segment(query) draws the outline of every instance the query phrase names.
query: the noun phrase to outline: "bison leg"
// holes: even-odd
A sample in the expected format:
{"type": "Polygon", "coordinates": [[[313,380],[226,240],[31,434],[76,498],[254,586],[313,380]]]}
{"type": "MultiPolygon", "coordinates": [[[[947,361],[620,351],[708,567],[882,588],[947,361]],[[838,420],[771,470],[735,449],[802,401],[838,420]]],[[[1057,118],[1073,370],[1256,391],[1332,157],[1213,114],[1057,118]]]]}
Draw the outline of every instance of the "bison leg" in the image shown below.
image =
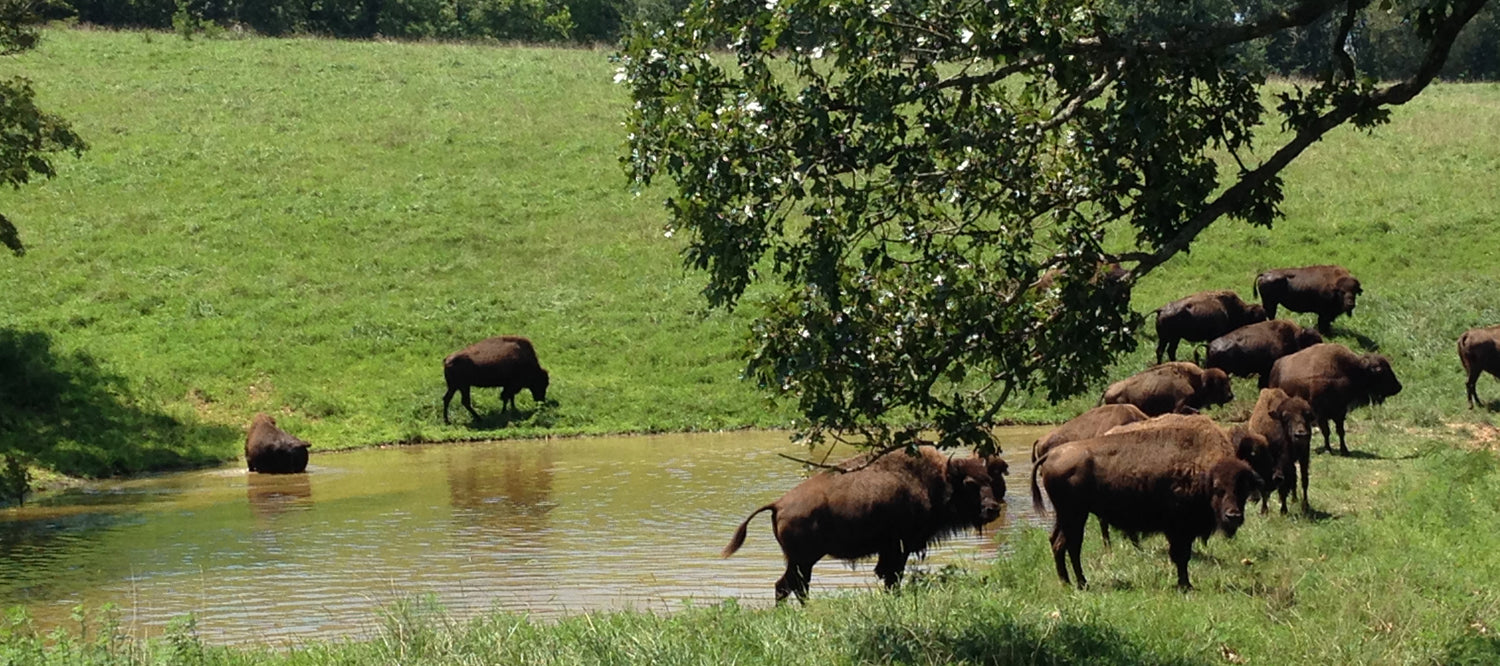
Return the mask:
{"type": "Polygon", "coordinates": [[[1192,545],[1192,535],[1185,535],[1175,534],[1169,536],[1169,550],[1170,556],[1177,569],[1178,588],[1185,592],[1193,589],[1188,576],[1188,563],[1191,557],[1192,545]]]}
{"type": "Polygon", "coordinates": [[[893,589],[898,585],[903,575],[905,566],[909,555],[899,548],[883,550],[879,555],[874,572],[884,583],[887,589],[893,589]]]}
{"type": "Polygon", "coordinates": [[[1333,320],[1337,315],[1330,316],[1321,313],[1318,315],[1317,330],[1326,337],[1330,337],[1332,335],[1331,330],[1331,325],[1333,320]]]}
{"type": "Polygon", "coordinates": [[[1482,372],[1478,363],[1474,363],[1468,370],[1468,377],[1466,385],[1466,395],[1469,405],[1469,409],[1473,409],[1475,405],[1479,400],[1476,389],[1478,379],[1482,372]]]}
{"type": "Polygon", "coordinates": [[[1171,354],[1175,359],[1175,340],[1164,336],[1159,338],[1156,349],[1156,363],[1161,364],[1164,355],[1170,347],[1172,350],[1171,354]]]}
{"type": "Polygon", "coordinates": [[[788,562],[785,574],[775,583],[776,599],[777,603],[782,603],[790,594],[795,594],[799,602],[805,604],[807,599],[812,563],[807,564],[788,562]]]}
{"type": "Polygon", "coordinates": [[[1350,452],[1347,448],[1345,441],[1345,420],[1343,416],[1338,416],[1333,419],[1340,442],[1340,455],[1348,456],[1350,452]]]}
{"type": "Polygon", "coordinates": [[[453,387],[449,387],[443,398],[443,413],[444,423],[447,424],[451,423],[449,416],[449,406],[452,398],[459,389],[453,387]]]}
{"type": "Polygon", "coordinates": [[[1054,528],[1052,541],[1055,563],[1061,580],[1065,583],[1069,582],[1064,559],[1065,555],[1070,558],[1078,589],[1086,588],[1087,582],[1082,571],[1080,562],[1081,544],[1088,516],[1088,512],[1079,512],[1076,518],[1070,512],[1056,512],[1057,521],[1054,528]]]}
{"type": "Polygon", "coordinates": [[[1067,541],[1063,534],[1061,522],[1055,523],[1050,538],[1050,542],[1053,553],[1057,573],[1061,581],[1067,585],[1071,582],[1067,571],[1066,554],[1067,541]]]}
{"type": "Polygon", "coordinates": [[[1324,452],[1331,452],[1330,434],[1331,432],[1328,418],[1319,415],[1319,429],[1324,437],[1325,443],[1324,452]]]}
{"type": "Polygon", "coordinates": [[[474,409],[472,405],[471,392],[471,387],[467,386],[459,388],[461,395],[461,403],[470,413],[473,419],[477,421],[480,418],[478,413],[474,409]]]}
{"type": "Polygon", "coordinates": [[[506,409],[514,411],[516,409],[515,398],[521,389],[517,387],[506,386],[501,388],[500,396],[502,403],[502,409],[506,409]]]}

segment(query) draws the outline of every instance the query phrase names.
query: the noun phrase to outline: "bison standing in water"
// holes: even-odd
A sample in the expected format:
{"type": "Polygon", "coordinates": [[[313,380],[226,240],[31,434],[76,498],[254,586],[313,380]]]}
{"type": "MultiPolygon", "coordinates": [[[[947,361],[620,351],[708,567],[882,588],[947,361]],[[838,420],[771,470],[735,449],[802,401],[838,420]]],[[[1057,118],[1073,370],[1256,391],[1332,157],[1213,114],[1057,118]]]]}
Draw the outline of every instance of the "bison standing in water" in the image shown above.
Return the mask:
{"type": "Polygon", "coordinates": [[[1329,421],[1334,421],[1340,441],[1340,454],[1348,455],[1345,439],[1345,419],[1349,408],[1373,402],[1379,402],[1400,392],[1402,388],[1385,356],[1373,353],[1358,355],[1341,345],[1324,342],[1279,359],[1271,370],[1269,387],[1283,389],[1289,396],[1300,397],[1309,403],[1316,415],[1325,440],[1325,451],[1331,451],[1329,421]]]}
{"type": "Polygon", "coordinates": [[[1181,422],[1179,427],[1134,429],[1142,423],[1124,427],[1130,430],[1060,445],[1038,460],[1032,469],[1031,488],[1034,509],[1044,514],[1040,489],[1044,486],[1054,507],[1055,519],[1051,542],[1058,577],[1065,583],[1070,582],[1065,560],[1070,559],[1080,589],[1087,584],[1080,565],[1081,541],[1089,514],[1097,515],[1101,522],[1135,534],[1161,533],[1166,536],[1180,589],[1192,589],[1187,570],[1194,539],[1206,539],[1219,529],[1231,538],[1244,521],[1243,507],[1248,498],[1261,487],[1261,479],[1247,463],[1238,458],[1228,435],[1207,419],[1181,422]]]}
{"type": "Polygon", "coordinates": [[[1101,399],[1102,404],[1132,404],[1150,417],[1169,413],[1193,411],[1234,400],[1228,375],[1220,369],[1203,369],[1190,362],[1170,362],[1156,366],[1109,385],[1101,399]]]}
{"type": "Polygon", "coordinates": [[[249,429],[245,446],[245,455],[249,471],[276,474],[301,473],[305,471],[308,461],[309,443],[287,433],[279,428],[272,417],[264,413],[257,413],[253,419],[249,429]]]}
{"type": "Polygon", "coordinates": [[[749,522],[762,511],[771,511],[772,529],[788,564],[785,573],[774,585],[778,602],[793,594],[806,600],[812,566],[825,556],[851,560],[878,555],[874,572],[890,588],[899,582],[910,554],[923,552],[934,541],[967,528],[979,528],[998,517],[1005,490],[1003,476],[1009,468],[1000,456],[950,457],[929,446],[921,446],[915,454],[899,451],[855,457],[804,481],[777,500],[753,511],[739,526],[721,555],[728,558],[744,544],[749,522]]]}
{"type": "Polygon", "coordinates": [[[1466,387],[1466,394],[1470,410],[1479,402],[1476,389],[1478,379],[1482,373],[1487,372],[1500,379],[1500,325],[1484,328],[1476,328],[1463,333],[1458,342],[1458,350],[1462,365],[1467,374],[1466,387]]]}
{"type": "Polygon", "coordinates": [[[477,421],[480,415],[472,407],[470,387],[501,388],[502,409],[515,409],[515,397],[522,389],[529,389],[534,400],[539,403],[544,402],[549,382],[548,373],[540,367],[533,345],[527,338],[516,336],[500,336],[486,339],[449,355],[444,361],[444,376],[448,388],[443,398],[444,423],[449,423],[449,407],[451,399],[456,392],[461,392],[461,403],[477,421]]]}
{"type": "Polygon", "coordinates": [[[1171,360],[1175,360],[1178,341],[1207,342],[1246,325],[1266,320],[1268,316],[1262,306],[1245,302],[1233,291],[1222,290],[1197,293],[1162,306],[1155,311],[1157,336],[1156,363],[1162,363],[1164,354],[1171,360]]]}
{"type": "Polygon", "coordinates": [[[1305,328],[1288,320],[1272,320],[1244,326],[1219,337],[1209,343],[1204,368],[1220,368],[1232,376],[1258,376],[1259,388],[1266,388],[1270,369],[1277,359],[1323,341],[1323,336],[1313,329],[1305,328]]]}
{"type": "Polygon", "coordinates": [[[1257,275],[1253,290],[1262,300],[1267,317],[1274,319],[1279,305],[1296,312],[1315,313],[1318,318],[1317,329],[1325,336],[1331,335],[1331,323],[1339,314],[1352,316],[1358,295],[1362,293],[1361,283],[1344,268],[1335,264],[1269,270],[1257,275]]]}

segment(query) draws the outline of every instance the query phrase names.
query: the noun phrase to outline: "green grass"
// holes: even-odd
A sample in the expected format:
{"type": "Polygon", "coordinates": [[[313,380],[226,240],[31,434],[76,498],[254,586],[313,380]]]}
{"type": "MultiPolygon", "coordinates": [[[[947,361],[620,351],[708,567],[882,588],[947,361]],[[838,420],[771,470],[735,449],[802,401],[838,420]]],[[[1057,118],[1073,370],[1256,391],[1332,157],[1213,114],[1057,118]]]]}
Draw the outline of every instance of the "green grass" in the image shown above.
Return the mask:
{"type": "MultiPolygon", "coordinates": [[[[71,475],[102,475],[212,463],[237,456],[243,425],[263,410],[322,450],[408,441],[784,426],[792,416],[739,379],[745,314],[704,311],[700,277],[681,267],[681,238],[664,238],[660,191],[632,197],[619,165],[624,100],[606,51],[293,39],[184,40],[164,34],[53,30],[37,50],[0,62],[0,74],[19,72],[35,78],[43,106],[64,114],[93,145],[81,160],[60,158],[58,178],[3,195],[0,208],[17,223],[30,250],[24,258],[0,258],[0,363],[24,369],[0,381],[7,399],[24,404],[1,437],[37,451],[39,464],[71,475]],[[555,406],[537,409],[523,393],[519,415],[501,416],[494,390],[475,395],[484,419],[476,424],[456,405],[452,427],[440,420],[442,356],[472,341],[500,333],[529,335],[552,376],[555,406]]],[[[1374,134],[1339,129],[1287,172],[1286,218],[1271,231],[1225,221],[1136,289],[1136,307],[1144,311],[1196,290],[1234,287],[1246,296],[1255,273],[1270,267],[1332,262],[1348,265],[1366,286],[1356,317],[1337,323],[1335,341],[1388,354],[1407,390],[1386,406],[1353,418],[1423,425],[1490,417],[1465,411],[1454,341],[1466,327],[1500,322],[1494,287],[1500,283],[1500,207],[1493,176],[1500,164],[1500,85],[1435,86],[1374,134]]],[[[1018,421],[1057,421],[1094,403],[1095,393],[1056,405],[1023,395],[1001,416],[1018,421]]],[[[1116,378],[1148,364],[1152,343],[1143,331],[1140,348],[1117,365],[1116,378]]],[[[1241,401],[1218,414],[1247,412],[1254,385],[1240,382],[1241,401]]],[[[1488,379],[1481,394],[1500,394],[1488,379]]]]}

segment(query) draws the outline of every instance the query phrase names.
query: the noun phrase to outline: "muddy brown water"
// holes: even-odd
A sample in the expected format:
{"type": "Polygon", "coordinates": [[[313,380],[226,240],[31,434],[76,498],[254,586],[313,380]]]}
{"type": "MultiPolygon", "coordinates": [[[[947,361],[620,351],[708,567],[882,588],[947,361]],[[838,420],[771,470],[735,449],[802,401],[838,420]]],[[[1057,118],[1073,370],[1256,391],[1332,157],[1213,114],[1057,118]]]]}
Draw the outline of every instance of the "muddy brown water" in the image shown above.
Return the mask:
{"type": "MultiPolygon", "coordinates": [[[[783,565],[766,513],[752,521],[746,547],[728,560],[718,555],[741,519],[804,479],[803,467],[777,454],[810,457],[807,449],[775,431],[412,446],[314,455],[307,475],[249,475],[241,466],[94,484],[0,511],[0,607],[24,606],[40,630],[69,625],[74,607],[115,606],[123,629],[137,636],[159,636],[172,619],[192,613],[200,635],[210,642],[285,644],[307,639],[367,635],[380,627],[380,610],[403,598],[432,597],[457,618],[497,608],[545,618],[595,610],[632,608],[660,612],[734,599],[745,605],[770,605],[783,565]]],[[[1007,428],[998,433],[1011,467],[1005,512],[981,534],[967,533],[940,544],[913,567],[934,570],[946,564],[993,560],[1013,530],[1042,522],[1031,513],[1027,490],[1029,445],[1045,428],[1007,428]]],[[[850,566],[827,559],[813,569],[812,594],[879,587],[869,561],[850,566]]]]}

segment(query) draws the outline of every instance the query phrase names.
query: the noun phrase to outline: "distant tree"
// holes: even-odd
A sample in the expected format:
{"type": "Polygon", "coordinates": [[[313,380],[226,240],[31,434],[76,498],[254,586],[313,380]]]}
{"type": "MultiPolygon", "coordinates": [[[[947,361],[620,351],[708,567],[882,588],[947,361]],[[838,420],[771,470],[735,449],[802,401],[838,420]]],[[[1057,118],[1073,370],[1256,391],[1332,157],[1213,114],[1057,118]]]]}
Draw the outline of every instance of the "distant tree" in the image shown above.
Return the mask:
{"type": "MultiPolygon", "coordinates": [[[[35,95],[29,80],[23,77],[13,77],[7,80],[0,80],[0,180],[16,189],[29,182],[34,175],[52,177],[56,173],[48,157],[53,153],[67,151],[80,154],[87,146],[62,118],[38,109],[34,101],[35,95]]],[[[33,48],[38,38],[35,28],[38,19],[29,0],[0,0],[0,56],[9,56],[33,48]]],[[[17,228],[9,219],[0,213],[0,243],[18,256],[25,253],[17,228]]]]}
{"type": "Polygon", "coordinates": [[[676,20],[639,28],[623,42],[619,74],[632,98],[624,166],[638,188],[668,181],[669,231],[686,235],[685,263],[708,274],[704,294],[713,307],[754,303],[747,375],[771,393],[795,398],[810,436],[859,434],[872,444],[909,444],[923,429],[936,429],[945,444],[990,445],[987,431],[1011,395],[1022,390],[1061,399],[1089,388],[1117,355],[1134,347],[1139,316],[1128,306],[1132,283],[1189,247],[1205,228],[1224,217],[1268,227],[1280,214],[1283,169],[1324,134],[1346,122],[1367,130],[1387,121],[1390,108],[1416,97],[1442,68],[1452,43],[1486,0],[1387,1],[1307,0],[1301,2],[1195,3],[1192,11],[1143,10],[1144,3],[1079,0],[694,0],[676,20]],[[1264,107],[1261,72],[1246,63],[1245,49],[1323,20],[1329,33],[1311,45],[1324,78],[1276,91],[1273,112],[1264,107]],[[1366,9],[1397,13],[1421,51],[1409,70],[1388,86],[1370,80],[1347,45],[1366,9]]]}

